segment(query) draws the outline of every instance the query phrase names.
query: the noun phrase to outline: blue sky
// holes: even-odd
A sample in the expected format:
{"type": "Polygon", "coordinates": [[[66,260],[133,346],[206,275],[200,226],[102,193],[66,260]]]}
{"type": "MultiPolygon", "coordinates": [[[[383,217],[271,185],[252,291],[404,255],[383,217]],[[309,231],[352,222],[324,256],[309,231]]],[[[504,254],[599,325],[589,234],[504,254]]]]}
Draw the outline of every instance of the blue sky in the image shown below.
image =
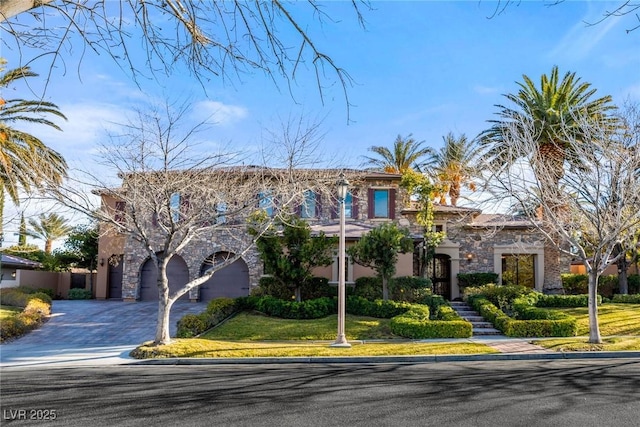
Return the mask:
{"type": "MultiPolygon", "coordinates": [[[[329,2],[322,4],[336,21],[322,26],[310,25],[312,36],[322,51],[331,55],[337,64],[348,71],[355,83],[349,90],[351,123],[347,123],[345,101],[338,87],[327,88],[324,105],[320,101],[312,73],[301,73],[293,88],[294,100],[283,84],[279,91],[268,78],[260,73],[242,76],[242,81],[211,81],[205,94],[201,86],[185,73],[156,81],[142,81],[142,90],[106,56],[86,52],[79,69],[81,80],[76,70],[81,51],[66,59],[67,71],[54,70],[46,95],[47,99],[57,104],[68,117],[63,133],[35,128],[31,131],[64,155],[73,167],[88,166],[98,143],[105,142],[104,128],[114,128],[113,122],[124,122],[127,109],[145,99],[191,99],[200,114],[213,114],[218,123],[208,135],[211,145],[229,142],[235,149],[252,150],[261,145],[263,129],[276,127],[286,117],[303,113],[312,118],[322,118],[323,142],[319,158],[345,166],[358,167],[371,145],[391,145],[397,136],[410,134],[436,148],[441,147],[443,135],[452,132],[473,137],[486,128],[503,99],[502,94],[518,91],[516,83],[524,73],[536,81],[556,64],[562,72],[571,71],[597,89],[597,96],[611,95],[617,104],[628,98],[640,102],[640,29],[627,34],[625,30],[637,24],[632,16],[609,19],[593,27],[584,22],[594,22],[619,3],[567,1],[555,6],[540,2],[516,2],[492,18],[497,3],[489,1],[434,2],[430,1],[373,2],[372,11],[364,10],[366,27],[361,29],[347,2],[329,2]]],[[[8,68],[18,66],[18,51],[5,39],[1,55],[9,60],[8,68]]],[[[45,59],[31,63],[33,70],[45,76],[48,63],[45,59]]],[[[29,99],[24,87],[16,86],[16,94],[29,99]]],[[[39,84],[31,79],[36,92],[39,84]]]]}

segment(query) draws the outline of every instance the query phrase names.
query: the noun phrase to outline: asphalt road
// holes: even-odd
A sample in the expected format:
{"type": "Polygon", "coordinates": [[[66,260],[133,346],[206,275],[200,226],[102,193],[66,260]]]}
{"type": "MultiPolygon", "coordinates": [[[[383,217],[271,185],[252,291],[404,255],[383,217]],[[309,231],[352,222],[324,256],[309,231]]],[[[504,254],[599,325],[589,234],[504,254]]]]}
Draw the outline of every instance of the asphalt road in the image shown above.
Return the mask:
{"type": "Polygon", "coordinates": [[[61,368],[4,368],[1,374],[0,405],[3,425],[126,426],[150,425],[159,426],[518,426],[617,426],[638,426],[640,422],[640,359],[605,359],[595,360],[497,361],[412,364],[376,364],[324,365],[317,364],[247,365],[142,366],[138,365],[61,368]]]}

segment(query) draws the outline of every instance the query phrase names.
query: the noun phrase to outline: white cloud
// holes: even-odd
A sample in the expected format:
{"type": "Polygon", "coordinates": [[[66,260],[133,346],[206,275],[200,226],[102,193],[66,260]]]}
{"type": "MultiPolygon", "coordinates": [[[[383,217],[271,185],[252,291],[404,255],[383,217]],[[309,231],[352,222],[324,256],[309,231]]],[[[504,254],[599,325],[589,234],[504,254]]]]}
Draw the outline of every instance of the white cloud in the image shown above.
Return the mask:
{"type": "Polygon", "coordinates": [[[476,85],[473,87],[473,91],[478,94],[483,95],[491,95],[499,93],[500,90],[496,87],[492,87],[480,85],[476,85]]]}
{"type": "Polygon", "coordinates": [[[245,107],[233,105],[229,105],[216,101],[201,101],[194,104],[194,114],[202,120],[207,119],[213,120],[216,124],[223,125],[229,125],[237,122],[247,117],[248,115],[248,111],[245,107]]]}

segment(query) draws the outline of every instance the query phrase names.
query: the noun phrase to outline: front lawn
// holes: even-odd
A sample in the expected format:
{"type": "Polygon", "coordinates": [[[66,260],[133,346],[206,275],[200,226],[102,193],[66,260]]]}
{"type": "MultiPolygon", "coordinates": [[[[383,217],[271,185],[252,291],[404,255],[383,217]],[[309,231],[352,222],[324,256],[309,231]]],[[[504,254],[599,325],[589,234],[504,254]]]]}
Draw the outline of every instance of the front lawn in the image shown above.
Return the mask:
{"type": "MultiPolygon", "coordinates": [[[[214,340],[284,341],[289,340],[330,340],[335,339],[337,331],[337,315],[331,315],[324,318],[307,320],[294,320],[271,317],[255,313],[242,312],[227,321],[223,324],[202,335],[202,338],[214,340]]],[[[397,338],[389,330],[389,319],[384,319],[347,315],[345,322],[345,331],[348,340],[363,340],[397,338]]]]}
{"type": "MultiPolygon", "coordinates": [[[[640,351],[640,304],[619,304],[607,303],[598,307],[598,317],[600,330],[603,340],[603,344],[591,344],[587,342],[588,338],[565,338],[538,340],[533,343],[555,351],[640,351]]],[[[575,317],[578,322],[578,335],[584,336],[589,334],[588,307],[579,308],[555,308],[549,310],[557,310],[575,317]]]]}
{"type": "Polygon", "coordinates": [[[329,347],[330,342],[252,342],[222,341],[203,339],[177,339],[170,345],[154,347],[145,345],[140,346],[131,352],[131,356],[139,359],[148,358],[175,358],[179,357],[200,358],[288,357],[362,356],[433,355],[456,354],[480,354],[497,353],[500,352],[483,344],[471,343],[422,343],[410,342],[386,343],[352,342],[352,348],[335,348],[329,347]]]}

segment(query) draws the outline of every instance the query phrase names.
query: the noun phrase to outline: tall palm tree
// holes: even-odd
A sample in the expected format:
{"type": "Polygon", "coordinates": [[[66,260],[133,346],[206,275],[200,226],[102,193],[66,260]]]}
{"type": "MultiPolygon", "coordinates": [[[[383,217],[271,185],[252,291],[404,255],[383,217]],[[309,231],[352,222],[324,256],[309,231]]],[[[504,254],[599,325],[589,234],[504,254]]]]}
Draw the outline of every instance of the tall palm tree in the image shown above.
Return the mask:
{"type": "MultiPolygon", "coordinates": [[[[46,125],[60,131],[62,129],[46,117],[51,115],[67,120],[55,104],[39,100],[5,99],[0,95],[0,233],[5,196],[5,192],[17,206],[19,202],[19,190],[29,191],[43,187],[49,184],[59,185],[66,174],[67,166],[65,161],[59,153],[46,146],[41,140],[36,137],[13,127],[14,123],[33,123],[46,125]]],[[[0,75],[0,88],[6,88],[19,79],[39,76],[27,67],[16,68],[0,75]]],[[[0,58],[0,72],[4,71],[5,60],[0,58]]]]}
{"type": "Polygon", "coordinates": [[[386,147],[380,146],[373,146],[369,147],[368,151],[375,153],[377,157],[364,156],[366,164],[370,165],[385,171],[385,172],[402,174],[411,169],[420,167],[419,161],[433,152],[431,148],[423,146],[424,141],[416,141],[410,133],[407,137],[403,138],[398,135],[391,150],[386,147]]]}
{"type": "MultiPolygon", "coordinates": [[[[513,104],[512,106],[495,105],[499,108],[498,119],[490,120],[492,126],[480,134],[480,143],[485,150],[484,155],[485,159],[497,166],[506,169],[521,159],[530,159],[534,173],[543,185],[552,193],[560,191],[558,184],[565,172],[565,164],[580,168],[580,159],[571,153],[569,141],[583,141],[581,121],[592,119],[606,119],[610,111],[615,109],[610,96],[594,98],[596,90],[589,83],[581,82],[575,73],[567,72],[560,81],[558,67],[554,66],[549,76],[542,74],[538,88],[528,76],[523,75],[523,82],[517,82],[520,88],[517,94],[505,94],[505,98],[513,104]],[[532,153],[527,152],[515,153],[509,149],[509,142],[505,135],[522,132],[524,135],[527,123],[533,123],[533,134],[537,136],[537,149],[532,153]],[[548,171],[546,176],[541,175],[541,171],[548,171]]],[[[554,245],[545,246],[545,289],[561,288],[560,270],[560,252],[554,245]]]]}
{"type": "Polygon", "coordinates": [[[541,76],[539,89],[528,76],[523,75],[523,82],[517,82],[520,88],[517,94],[508,94],[504,95],[514,106],[495,105],[499,108],[498,119],[488,121],[493,125],[480,134],[480,143],[486,149],[485,158],[491,162],[507,167],[520,159],[533,155],[534,162],[539,161],[546,166],[546,170],[551,170],[555,186],[564,173],[565,161],[570,161],[579,167],[579,161],[568,152],[568,140],[582,140],[580,121],[586,119],[606,116],[607,112],[614,109],[611,96],[593,98],[596,91],[589,83],[581,82],[575,73],[567,72],[560,81],[558,67],[554,66],[549,77],[545,73],[541,76]],[[516,130],[523,125],[521,117],[527,117],[533,121],[537,138],[537,153],[519,153],[519,158],[507,155],[509,142],[504,139],[507,130],[515,126],[516,130]]]}
{"type": "Polygon", "coordinates": [[[476,162],[479,151],[475,140],[469,140],[464,133],[456,138],[451,131],[445,136],[443,137],[444,145],[440,150],[431,154],[426,165],[435,182],[435,187],[439,189],[440,203],[446,204],[446,197],[449,197],[451,205],[456,206],[461,193],[462,185],[475,192],[476,187],[473,178],[476,173],[475,160],[476,162]]]}
{"type": "Polygon", "coordinates": [[[29,218],[29,223],[32,229],[27,232],[29,236],[40,239],[45,241],[45,253],[50,254],[52,250],[52,246],[53,242],[69,234],[73,229],[73,227],[67,224],[67,220],[55,213],[51,213],[47,215],[41,213],[37,221],[29,218]]]}

